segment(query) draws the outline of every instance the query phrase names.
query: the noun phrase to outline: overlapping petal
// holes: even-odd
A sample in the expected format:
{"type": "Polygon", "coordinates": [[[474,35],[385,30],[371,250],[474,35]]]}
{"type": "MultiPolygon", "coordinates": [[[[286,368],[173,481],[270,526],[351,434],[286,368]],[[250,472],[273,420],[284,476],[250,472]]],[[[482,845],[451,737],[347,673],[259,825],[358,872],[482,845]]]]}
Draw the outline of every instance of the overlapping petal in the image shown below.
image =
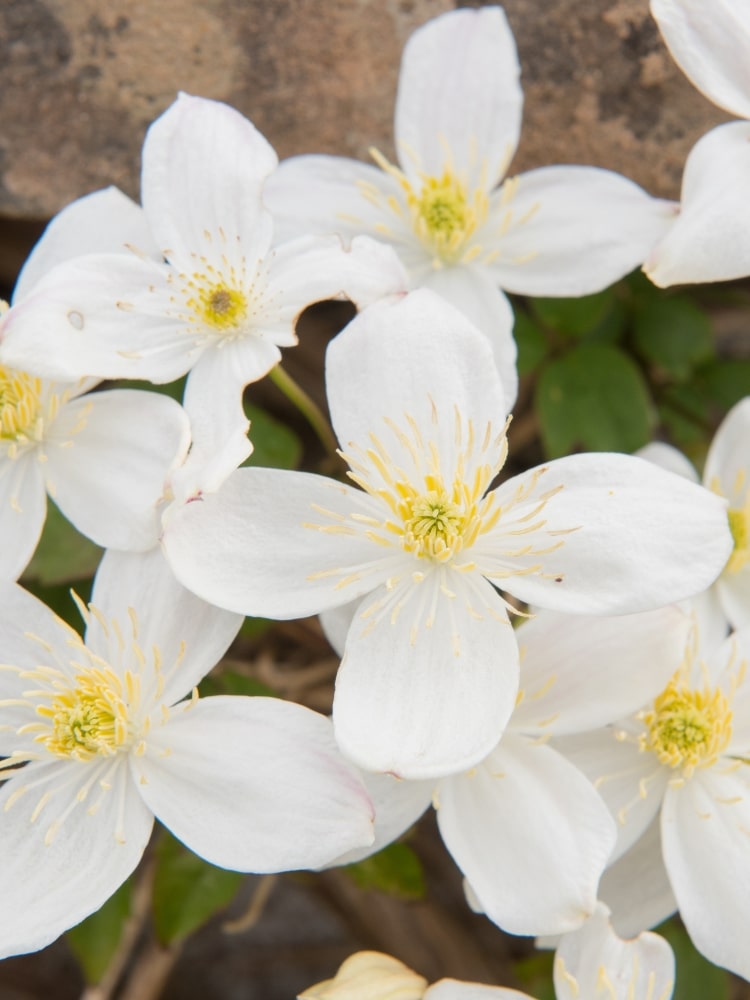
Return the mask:
{"type": "Polygon", "coordinates": [[[28,452],[12,460],[0,461],[0,537],[2,548],[0,560],[0,580],[12,581],[18,578],[32,557],[40,538],[46,514],[47,497],[44,482],[44,469],[35,452],[28,452]]]}

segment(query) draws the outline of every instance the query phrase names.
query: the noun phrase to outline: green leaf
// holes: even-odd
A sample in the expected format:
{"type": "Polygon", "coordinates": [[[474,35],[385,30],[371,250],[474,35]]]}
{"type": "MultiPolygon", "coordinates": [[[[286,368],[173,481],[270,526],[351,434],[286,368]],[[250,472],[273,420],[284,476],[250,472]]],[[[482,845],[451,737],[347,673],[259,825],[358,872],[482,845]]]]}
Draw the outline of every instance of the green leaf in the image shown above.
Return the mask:
{"type": "Polygon", "coordinates": [[[519,375],[523,376],[532,373],[545,359],[549,351],[549,346],[546,336],[524,311],[517,307],[515,315],[514,334],[518,350],[517,366],[519,375]]]}
{"type": "Polygon", "coordinates": [[[540,950],[518,961],[513,964],[513,972],[523,986],[525,991],[531,991],[538,1000],[556,1000],[556,996],[553,983],[553,974],[554,952],[550,950],[540,950]]]}
{"type": "Polygon", "coordinates": [[[54,585],[64,583],[71,583],[93,577],[103,553],[102,549],[79,533],[60,511],[54,503],[48,503],[47,516],[40,541],[34,556],[23,575],[24,581],[34,580],[43,585],[54,585]]]}
{"type": "Polygon", "coordinates": [[[647,386],[637,366],[622,350],[609,344],[585,343],[577,346],[561,358],[547,365],[541,374],[537,385],[535,401],[544,447],[549,457],[557,457],[579,450],[596,451],[609,450],[630,452],[646,444],[651,438],[655,420],[655,412],[647,386]]]}
{"type": "Polygon", "coordinates": [[[729,1000],[730,982],[728,972],[713,965],[696,950],[683,926],[675,917],[656,929],[671,945],[675,953],[676,967],[676,985],[672,1000],[729,1000]]]}
{"type": "Polygon", "coordinates": [[[241,873],[220,869],[197,857],[168,832],[164,831],[156,850],[157,861],[152,902],[155,931],[159,942],[165,946],[185,939],[231,902],[245,877],[241,873]]]}
{"type": "Polygon", "coordinates": [[[90,986],[99,983],[108,969],[119,944],[126,921],[130,913],[132,885],[128,879],[99,910],[66,933],[66,940],[82,969],[86,981],[90,986]]]}
{"type": "Polygon", "coordinates": [[[425,881],[422,866],[416,854],[406,843],[393,843],[377,853],[359,862],[347,866],[344,870],[361,889],[376,889],[386,893],[406,899],[422,899],[425,893],[425,881]]]}
{"type": "Polygon", "coordinates": [[[253,452],[245,464],[272,468],[293,469],[297,467],[302,453],[301,442],[295,433],[284,424],[272,417],[262,409],[247,403],[244,410],[251,422],[249,435],[254,447],[253,452]]]}
{"type": "Polygon", "coordinates": [[[199,686],[199,692],[202,697],[221,695],[258,696],[269,697],[281,697],[273,689],[259,680],[239,673],[235,671],[223,669],[214,674],[210,674],[202,680],[199,686]]]}
{"type": "Polygon", "coordinates": [[[530,300],[532,310],[543,324],[564,336],[578,338],[592,332],[604,319],[613,306],[615,300],[614,291],[610,288],[591,295],[575,298],[535,298],[530,300]]]}
{"type": "Polygon", "coordinates": [[[714,362],[702,368],[698,374],[698,379],[708,395],[723,410],[728,410],[743,398],[750,395],[750,359],[722,360],[714,362]]]}
{"type": "Polygon", "coordinates": [[[667,298],[652,299],[636,310],[633,328],[634,345],[643,358],[678,381],[685,381],[698,366],[710,360],[714,355],[713,335],[709,317],[686,296],[672,296],[667,298]]]}
{"type": "Polygon", "coordinates": [[[709,401],[699,388],[691,384],[669,386],[660,393],[659,412],[661,420],[675,445],[680,448],[689,452],[692,459],[696,460],[703,446],[707,446],[710,435],[711,419],[711,409],[709,401]]]}

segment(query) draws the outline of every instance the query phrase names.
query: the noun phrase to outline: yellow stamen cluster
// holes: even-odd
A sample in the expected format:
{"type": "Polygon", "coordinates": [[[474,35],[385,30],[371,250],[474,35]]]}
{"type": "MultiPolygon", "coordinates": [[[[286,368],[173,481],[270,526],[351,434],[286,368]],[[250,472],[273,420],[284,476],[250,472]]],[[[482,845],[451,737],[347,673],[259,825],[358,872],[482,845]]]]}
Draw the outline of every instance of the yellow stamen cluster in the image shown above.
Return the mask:
{"type": "Polygon", "coordinates": [[[728,746],[732,732],[732,714],[727,696],[719,690],[706,685],[701,689],[693,688],[679,681],[677,674],[654,702],[652,710],[642,716],[648,731],[641,738],[641,749],[653,751],[662,763],[674,769],[681,769],[688,778],[696,768],[712,766],[728,746]]]}
{"type": "Polygon", "coordinates": [[[401,536],[403,549],[419,557],[441,562],[448,561],[454,557],[467,545],[471,545],[483,527],[477,508],[478,497],[474,496],[463,482],[455,481],[449,495],[440,480],[433,476],[427,476],[425,485],[427,492],[419,493],[409,484],[399,484],[399,498],[394,497],[396,511],[402,521],[401,536]]]}
{"type": "Polygon", "coordinates": [[[729,525],[734,542],[734,550],[728,561],[726,568],[730,573],[735,573],[742,569],[750,560],[750,492],[747,494],[745,507],[728,510],[729,525]]]}
{"type": "Polygon", "coordinates": [[[0,366],[0,441],[18,445],[41,440],[43,424],[42,399],[42,382],[24,373],[0,366]]]}
{"type": "Polygon", "coordinates": [[[216,285],[199,288],[195,298],[188,303],[198,312],[203,323],[222,332],[240,326],[247,314],[247,301],[245,295],[236,289],[223,285],[216,285]]]}
{"type": "Polygon", "coordinates": [[[49,705],[37,706],[37,714],[48,723],[43,732],[35,738],[54,756],[84,761],[90,760],[97,756],[109,756],[129,747],[132,735],[128,723],[128,703],[134,693],[125,691],[122,682],[111,669],[103,667],[85,671],[76,677],[76,687],[59,692],[49,705]]]}

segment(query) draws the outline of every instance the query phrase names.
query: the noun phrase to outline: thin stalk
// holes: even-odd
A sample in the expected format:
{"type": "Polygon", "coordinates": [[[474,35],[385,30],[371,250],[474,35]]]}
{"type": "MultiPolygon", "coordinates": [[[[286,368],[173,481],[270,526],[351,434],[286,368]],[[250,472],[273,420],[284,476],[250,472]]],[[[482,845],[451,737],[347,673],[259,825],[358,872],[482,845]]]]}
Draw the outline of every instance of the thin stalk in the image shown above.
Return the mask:
{"type": "Polygon", "coordinates": [[[269,374],[272,381],[297,408],[302,413],[309,423],[331,459],[335,459],[337,454],[337,443],[331,427],[323,413],[314,401],[302,388],[281,366],[277,365],[269,374]]]}

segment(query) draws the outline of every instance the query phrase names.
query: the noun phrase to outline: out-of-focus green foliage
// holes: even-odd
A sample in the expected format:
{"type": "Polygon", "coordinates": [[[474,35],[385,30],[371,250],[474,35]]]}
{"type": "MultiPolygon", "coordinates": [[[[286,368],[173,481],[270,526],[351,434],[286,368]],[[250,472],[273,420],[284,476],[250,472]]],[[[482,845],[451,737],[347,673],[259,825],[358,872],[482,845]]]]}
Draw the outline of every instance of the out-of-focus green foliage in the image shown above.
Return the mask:
{"type": "Polygon", "coordinates": [[[121,939],[125,924],[130,914],[132,891],[132,882],[128,879],[99,910],[66,933],[66,941],[79,962],[87,983],[91,985],[99,983],[106,972],[114,956],[121,939]]]}
{"type": "Polygon", "coordinates": [[[675,953],[676,967],[676,983],[673,1000],[730,1000],[730,979],[726,971],[713,965],[696,950],[684,928],[677,919],[673,918],[657,928],[657,933],[661,934],[671,945],[675,953]]]}
{"type": "Polygon", "coordinates": [[[421,863],[413,850],[406,843],[393,843],[372,856],[348,866],[344,870],[361,889],[374,889],[406,899],[422,899],[425,893],[425,880],[421,863]]]}

